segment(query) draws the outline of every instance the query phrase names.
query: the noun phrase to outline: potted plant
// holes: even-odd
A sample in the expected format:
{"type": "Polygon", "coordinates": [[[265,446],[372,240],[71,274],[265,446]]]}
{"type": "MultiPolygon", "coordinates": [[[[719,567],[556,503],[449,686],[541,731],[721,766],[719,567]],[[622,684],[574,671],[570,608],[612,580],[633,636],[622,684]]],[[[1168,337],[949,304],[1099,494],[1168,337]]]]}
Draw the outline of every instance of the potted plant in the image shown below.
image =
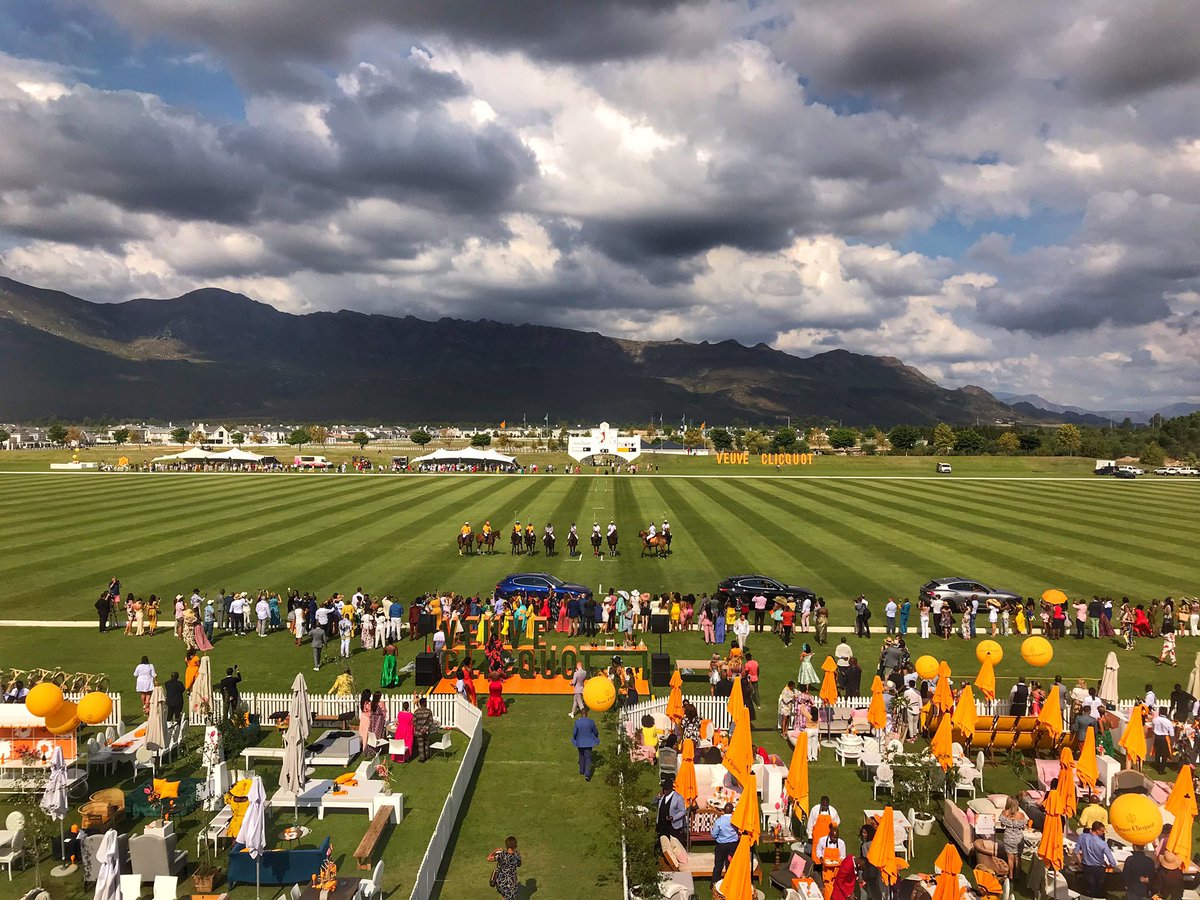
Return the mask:
{"type": "Polygon", "coordinates": [[[950,774],[943,771],[935,759],[927,753],[897,753],[892,756],[891,763],[893,774],[893,807],[900,809],[911,809],[913,813],[913,829],[917,835],[927,836],[931,833],[935,819],[933,815],[934,802],[933,795],[944,787],[950,774]]]}

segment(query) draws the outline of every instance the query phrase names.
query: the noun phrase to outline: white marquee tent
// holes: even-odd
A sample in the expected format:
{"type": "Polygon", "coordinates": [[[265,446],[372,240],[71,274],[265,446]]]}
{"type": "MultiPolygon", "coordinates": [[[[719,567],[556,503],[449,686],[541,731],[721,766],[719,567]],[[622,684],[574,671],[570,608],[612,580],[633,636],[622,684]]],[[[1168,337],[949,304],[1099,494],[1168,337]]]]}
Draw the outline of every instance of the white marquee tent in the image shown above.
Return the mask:
{"type": "Polygon", "coordinates": [[[506,456],[494,450],[489,449],[485,450],[472,447],[466,447],[458,450],[439,449],[427,455],[415,458],[411,462],[411,466],[419,466],[423,464],[445,464],[450,465],[462,463],[467,464],[477,463],[487,465],[495,465],[516,466],[515,457],[506,456]]]}
{"type": "Polygon", "coordinates": [[[199,447],[191,447],[183,452],[154,458],[153,462],[200,461],[207,460],[245,462],[261,462],[264,457],[236,447],[225,452],[219,452],[207,451],[199,447]]]}

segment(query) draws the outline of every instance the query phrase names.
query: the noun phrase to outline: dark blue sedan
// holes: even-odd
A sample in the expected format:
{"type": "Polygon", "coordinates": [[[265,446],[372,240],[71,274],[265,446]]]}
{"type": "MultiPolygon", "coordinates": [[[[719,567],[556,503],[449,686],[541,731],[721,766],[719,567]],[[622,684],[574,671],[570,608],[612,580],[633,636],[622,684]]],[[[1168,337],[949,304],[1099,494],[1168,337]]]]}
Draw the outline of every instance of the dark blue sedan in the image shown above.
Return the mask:
{"type": "Polygon", "coordinates": [[[565,582],[555,576],[545,573],[517,573],[506,576],[495,588],[496,595],[504,599],[520,594],[527,596],[546,596],[552,591],[556,596],[565,597],[573,595],[582,601],[593,595],[591,589],[581,584],[565,582]]]}

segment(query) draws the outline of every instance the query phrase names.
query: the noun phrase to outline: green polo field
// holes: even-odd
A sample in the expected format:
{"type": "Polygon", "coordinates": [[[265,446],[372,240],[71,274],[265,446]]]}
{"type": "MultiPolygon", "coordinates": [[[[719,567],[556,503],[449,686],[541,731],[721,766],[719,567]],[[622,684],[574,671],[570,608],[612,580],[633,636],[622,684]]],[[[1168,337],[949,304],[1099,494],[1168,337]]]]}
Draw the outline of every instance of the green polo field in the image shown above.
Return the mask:
{"type": "MultiPolygon", "coordinates": [[[[955,475],[934,478],[930,460],[830,460],[786,477],[713,466],[710,461],[672,461],[670,476],[470,476],[115,474],[0,473],[0,613],[4,620],[94,620],[93,601],[114,574],[137,595],[259,589],[394,593],[406,601],[425,591],[487,592],[510,571],[546,571],[593,587],[710,592],[725,575],[756,571],[810,587],[831,602],[833,626],[848,624],[849,600],[861,592],[874,602],[874,626],[882,626],[882,599],[909,595],[931,576],[960,575],[1033,596],[1052,586],[1074,595],[1101,593],[1138,599],[1200,594],[1200,479],[1093,479],[1080,461],[955,461],[955,475]],[[560,538],[557,556],[510,557],[506,533],[517,520],[554,524],[560,538]],[[459,557],[453,536],[465,520],[478,529],[487,518],[502,532],[496,556],[459,557]],[[665,517],[673,524],[675,552],[667,559],[641,558],[636,531],[665,517]],[[593,520],[620,526],[621,555],[594,560],[585,539],[593,520]],[[585,536],[582,559],[569,559],[564,538],[572,521],[585,536]]],[[[602,778],[586,784],[575,774],[564,698],[519,697],[503,720],[487,720],[482,764],[444,874],[442,897],[488,897],[486,853],[509,833],[518,834],[525,857],[525,896],[618,898],[621,890],[615,838],[598,810],[602,778]]],[[[132,667],[146,653],[162,675],[182,667],[182,646],[165,630],[151,639],[96,634],[94,629],[32,629],[0,627],[0,666],[106,672],[134,704],[132,667]]],[[[315,692],[326,691],[338,666],[311,673],[311,653],[279,633],[266,639],[220,637],[213,652],[214,672],[240,662],[248,690],[283,690],[299,669],[315,692]]],[[[457,759],[426,764],[437,779],[406,771],[414,809],[385,845],[388,889],[404,898],[457,759]]],[[[756,742],[783,753],[782,741],[769,730],[775,695],[796,670],[797,653],[768,633],[749,642],[764,668],[756,742]]],[[[1200,638],[1180,638],[1180,670],[1155,671],[1159,642],[1147,640],[1121,659],[1122,696],[1134,696],[1152,679],[1162,696],[1187,675],[1200,638]]],[[[1058,642],[1054,663],[1040,675],[1099,678],[1108,641],[1058,642]]],[[[819,763],[820,779],[843,811],[869,806],[870,785],[828,758],[819,763]]],[[[309,824],[333,835],[339,855],[352,851],[366,824],[360,817],[335,815],[309,824]]],[[[957,677],[977,671],[972,647],[958,640],[918,644],[919,650],[947,657],[957,677]]],[[[352,663],[359,685],[377,684],[380,654],[358,651],[352,663]]],[[[1008,638],[999,680],[1036,672],[1021,664],[1017,639],[1008,638]]],[[[698,634],[668,636],[667,650],[685,658],[706,653],[698,634]]],[[[945,842],[938,832],[919,843],[914,865],[927,864],[945,842]]],[[[876,638],[852,642],[869,671],[879,650],[876,638]]],[[[1013,773],[996,768],[988,789],[1017,789],[1013,773]]],[[[75,883],[52,882],[53,897],[83,896],[75,883]]],[[[418,645],[404,642],[401,662],[410,660],[418,645]]],[[[27,869],[13,885],[30,883],[27,869]]]]}

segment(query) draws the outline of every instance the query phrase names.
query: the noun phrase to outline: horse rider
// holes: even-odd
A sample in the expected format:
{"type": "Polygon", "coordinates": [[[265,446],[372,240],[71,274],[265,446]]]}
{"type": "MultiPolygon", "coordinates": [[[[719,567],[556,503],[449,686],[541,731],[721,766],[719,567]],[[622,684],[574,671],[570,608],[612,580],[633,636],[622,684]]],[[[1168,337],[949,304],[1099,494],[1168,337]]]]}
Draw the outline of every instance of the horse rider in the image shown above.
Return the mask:
{"type": "Polygon", "coordinates": [[[615,521],[611,520],[607,528],[607,537],[611,538],[615,536],[617,532],[617,526],[615,525],[615,521]]]}
{"type": "Polygon", "coordinates": [[[465,522],[460,530],[459,541],[459,552],[460,556],[463,555],[463,546],[468,538],[473,534],[472,529],[469,522],[465,522]]]}
{"type": "Polygon", "coordinates": [[[521,537],[522,532],[522,528],[521,524],[518,520],[513,527],[513,533],[519,537],[521,537]]]}
{"type": "Polygon", "coordinates": [[[653,521],[648,525],[647,536],[648,541],[652,542],[656,538],[657,534],[657,529],[653,521]]]}
{"type": "Polygon", "coordinates": [[[574,539],[577,544],[578,540],[577,528],[575,523],[572,523],[569,530],[568,537],[568,544],[574,539]]]}
{"type": "Polygon", "coordinates": [[[667,549],[669,550],[672,538],[670,522],[664,519],[662,524],[661,533],[662,538],[665,540],[667,549]]]}
{"type": "Polygon", "coordinates": [[[544,536],[553,539],[554,537],[554,529],[552,523],[548,522],[544,530],[544,536]]]}
{"type": "Polygon", "coordinates": [[[590,538],[594,553],[594,555],[598,555],[602,537],[599,524],[594,522],[590,538]]]}
{"type": "Polygon", "coordinates": [[[492,528],[490,524],[490,520],[485,520],[485,523],[482,529],[482,532],[485,536],[491,534],[492,528]]]}

